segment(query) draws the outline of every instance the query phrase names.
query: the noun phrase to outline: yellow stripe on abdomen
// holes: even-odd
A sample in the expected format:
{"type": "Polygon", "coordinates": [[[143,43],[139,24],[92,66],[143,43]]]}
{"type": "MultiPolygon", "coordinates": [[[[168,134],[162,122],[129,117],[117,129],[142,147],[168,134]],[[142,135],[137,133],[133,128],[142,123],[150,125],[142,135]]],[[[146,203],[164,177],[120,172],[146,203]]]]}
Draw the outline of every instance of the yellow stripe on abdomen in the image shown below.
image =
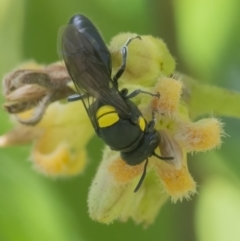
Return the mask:
{"type": "Polygon", "coordinates": [[[99,108],[96,114],[96,116],[98,123],[99,127],[101,128],[110,126],[116,123],[119,119],[119,117],[117,113],[115,107],[106,105],[99,108]]]}
{"type": "Polygon", "coordinates": [[[145,120],[141,115],[138,120],[138,123],[140,128],[144,133],[146,126],[146,121],[145,120]]]}

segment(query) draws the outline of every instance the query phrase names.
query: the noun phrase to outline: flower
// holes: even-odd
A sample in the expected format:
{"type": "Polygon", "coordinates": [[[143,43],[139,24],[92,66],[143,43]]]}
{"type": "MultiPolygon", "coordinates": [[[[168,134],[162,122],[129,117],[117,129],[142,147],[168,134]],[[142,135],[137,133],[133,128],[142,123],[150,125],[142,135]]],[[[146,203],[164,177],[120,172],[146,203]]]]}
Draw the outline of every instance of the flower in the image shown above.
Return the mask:
{"type": "Polygon", "coordinates": [[[86,164],[87,158],[85,147],[87,143],[93,134],[93,129],[83,106],[78,103],[67,104],[66,101],[55,101],[75,92],[67,85],[70,79],[64,66],[60,63],[53,64],[47,67],[38,65],[34,63],[27,63],[23,69],[19,69],[6,76],[4,80],[4,91],[7,101],[4,106],[10,113],[14,113],[13,117],[15,122],[20,120],[20,124],[16,124],[15,129],[0,137],[0,146],[18,145],[33,142],[33,146],[31,156],[35,167],[41,172],[51,176],[66,176],[78,174],[83,171],[86,164]],[[43,99],[50,96],[49,101],[45,102],[43,99]],[[49,105],[50,101],[54,103],[49,105]]]}
{"type": "MultiPolygon", "coordinates": [[[[155,126],[162,138],[155,153],[164,157],[173,157],[173,160],[163,161],[153,156],[149,158],[146,177],[140,189],[135,193],[133,192],[143,173],[145,162],[135,166],[128,166],[118,153],[105,147],[102,160],[90,188],[88,199],[89,214],[92,219],[107,224],[116,219],[125,221],[131,218],[137,223],[147,226],[153,222],[161,207],[170,196],[174,203],[178,200],[189,199],[196,191],[196,184],[188,170],[187,159],[187,153],[210,150],[221,145],[221,138],[224,134],[223,125],[219,120],[213,117],[201,119],[194,121],[190,119],[186,92],[190,95],[181,78],[174,76],[175,62],[162,40],[149,36],[141,36],[141,40],[135,39],[129,46],[126,70],[119,81],[120,89],[126,88],[130,91],[141,89],[153,93],[160,93],[160,98],[153,98],[148,95],[140,94],[132,99],[139,108],[146,119],[150,122],[153,111],[157,122],[155,126]]],[[[5,105],[6,110],[15,115],[21,123],[15,130],[0,137],[0,146],[19,144],[34,141],[33,151],[31,156],[34,163],[40,171],[53,176],[69,176],[79,173],[84,170],[87,157],[85,149],[86,144],[94,133],[83,106],[78,103],[72,103],[68,104],[59,100],[76,91],[69,84],[69,78],[65,69],[61,69],[61,75],[57,75],[56,63],[51,70],[47,67],[38,66],[35,70],[24,70],[20,79],[18,70],[10,74],[5,80],[5,94],[7,101],[5,105]],[[36,77],[34,81],[26,84],[25,79],[30,73],[36,77]],[[30,93],[28,99],[23,98],[25,92],[30,93]],[[57,81],[58,85],[54,85],[52,81],[57,81]],[[14,88],[8,88],[13,84],[14,88]]],[[[128,38],[137,34],[125,33],[114,37],[109,46],[113,64],[113,72],[116,72],[121,63],[120,49],[128,38]]]]}
{"type": "MultiPolygon", "coordinates": [[[[146,179],[137,193],[132,193],[143,173],[144,163],[134,166],[129,166],[121,158],[119,154],[107,148],[104,150],[103,159],[99,167],[90,189],[88,199],[89,213],[92,219],[105,223],[111,223],[115,218],[124,221],[131,217],[136,223],[142,223],[145,227],[153,222],[159,210],[166,200],[169,195],[174,202],[185,199],[189,199],[196,191],[196,184],[188,170],[187,161],[187,152],[201,151],[205,151],[221,145],[221,138],[224,134],[223,125],[218,119],[211,117],[194,122],[189,119],[187,105],[181,101],[182,92],[185,91],[183,82],[181,80],[165,76],[174,72],[175,63],[173,59],[163,43],[160,39],[154,39],[150,36],[143,36],[141,41],[136,40],[129,47],[129,57],[126,69],[120,81],[121,87],[131,90],[138,88],[154,93],[159,91],[160,99],[152,98],[143,94],[136,97],[135,101],[146,118],[150,121],[152,109],[157,117],[156,128],[160,132],[161,138],[158,152],[163,156],[173,156],[175,160],[165,162],[160,160],[153,156],[149,158],[149,164],[146,179]],[[164,57],[161,62],[156,56],[161,56],[161,50],[164,57]],[[164,73],[165,68],[168,72],[164,73]],[[160,69],[163,65],[164,69],[160,69]]],[[[113,59],[113,69],[116,71],[119,64],[119,56],[120,48],[129,37],[137,36],[134,34],[122,34],[114,38],[109,46],[113,59]]]]}

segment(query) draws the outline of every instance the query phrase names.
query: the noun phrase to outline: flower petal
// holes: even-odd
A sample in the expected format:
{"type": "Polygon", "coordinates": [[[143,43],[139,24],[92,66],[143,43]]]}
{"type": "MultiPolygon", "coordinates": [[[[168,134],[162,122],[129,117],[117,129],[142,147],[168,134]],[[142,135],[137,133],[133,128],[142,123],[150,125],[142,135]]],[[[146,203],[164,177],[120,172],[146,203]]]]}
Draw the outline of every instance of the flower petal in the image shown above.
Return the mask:
{"type": "Polygon", "coordinates": [[[141,170],[140,165],[132,167],[126,164],[121,163],[120,160],[119,154],[106,148],[104,154],[103,160],[100,165],[97,173],[90,188],[88,200],[89,212],[91,218],[102,223],[111,223],[113,220],[118,219],[122,221],[127,221],[130,217],[137,223],[143,223],[144,226],[151,224],[154,220],[160,209],[167,199],[167,194],[162,192],[156,179],[155,172],[151,171],[149,166],[146,177],[140,189],[134,194],[134,190],[138,182],[143,170],[141,170]]]}
{"type": "Polygon", "coordinates": [[[162,77],[163,78],[159,78],[157,83],[155,87],[154,88],[154,92],[159,92],[160,94],[160,98],[152,98],[151,105],[151,109],[155,110],[162,115],[168,115],[172,117],[177,115],[176,114],[178,108],[183,86],[181,81],[170,78],[162,77]]]}
{"type": "MultiPolygon", "coordinates": [[[[188,170],[187,163],[187,154],[180,149],[175,143],[171,144],[169,149],[170,153],[173,151],[173,155],[176,160],[174,160],[169,163],[169,161],[164,162],[159,160],[160,159],[153,158],[154,163],[153,165],[159,177],[162,182],[166,192],[172,197],[172,201],[176,202],[177,200],[181,200],[184,198],[189,199],[191,195],[196,192],[196,185],[190,174],[188,170]]],[[[166,150],[168,154],[168,147],[166,150]]],[[[172,139],[168,139],[169,142],[172,139]]],[[[165,157],[164,150],[164,149],[163,154],[165,157]]]]}
{"type": "Polygon", "coordinates": [[[86,164],[87,156],[86,158],[86,153],[85,149],[74,149],[67,143],[62,143],[57,146],[53,151],[45,154],[38,151],[38,147],[37,149],[36,145],[32,153],[31,157],[34,161],[34,164],[37,170],[51,176],[62,176],[73,175],[77,174],[83,170],[86,164]]]}
{"type": "Polygon", "coordinates": [[[25,126],[18,126],[18,127],[11,131],[1,136],[0,137],[0,147],[4,147],[17,145],[21,145],[28,144],[38,137],[41,133],[41,131],[31,127],[25,126]]]}
{"type": "Polygon", "coordinates": [[[156,182],[156,175],[154,171],[150,170],[147,174],[141,187],[136,194],[130,197],[128,203],[124,207],[119,218],[122,221],[127,221],[130,217],[134,220],[136,224],[142,223],[145,228],[149,226],[149,225],[153,223],[161,208],[165,203],[169,197],[166,192],[164,192],[158,182],[156,182]]]}
{"type": "Polygon", "coordinates": [[[167,160],[166,162],[173,165],[175,169],[180,169],[182,165],[183,159],[183,153],[182,149],[178,143],[174,139],[167,131],[160,130],[159,132],[161,137],[161,141],[160,142],[159,147],[161,154],[161,156],[166,157],[172,157],[175,159],[171,160],[167,160]]]}
{"type": "Polygon", "coordinates": [[[142,174],[143,170],[144,163],[134,166],[131,166],[129,165],[118,156],[114,161],[115,162],[110,163],[108,167],[107,166],[109,173],[111,173],[113,175],[115,182],[120,183],[129,183],[127,182],[134,180],[132,179],[142,174]]]}
{"type": "Polygon", "coordinates": [[[49,106],[41,122],[35,127],[42,131],[41,137],[37,139],[33,148],[32,157],[36,166],[39,165],[38,169],[46,173],[53,175],[58,175],[75,174],[81,171],[86,162],[86,152],[83,150],[94,132],[93,128],[83,106],[80,102],[67,104],[63,104],[56,102],[49,106]]]}
{"type": "Polygon", "coordinates": [[[110,173],[108,168],[109,164],[112,164],[115,160],[119,158],[119,154],[111,152],[108,148],[105,151],[104,157],[99,167],[96,175],[94,179],[90,188],[88,199],[89,214],[92,219],[104,223],[109,224],[114,220],[119,217],[123,208],[129,201],[129,196],[133,191],[134,187],[130,188],[128,183],[119,183],[114,179],[114,175],[110,173]]]}
{"type": "Polygon", "coordinates": [[[206,151],[220,146],[222,142],[221,137],[224,136],[223,125],[218,119],[214,118],[206,118],[200,120],[196,122],[183,122],[179,124],[179,127],[176,133],[175,138],[181,143],[183,147],[187,149],[187,151],[206,151]]]}

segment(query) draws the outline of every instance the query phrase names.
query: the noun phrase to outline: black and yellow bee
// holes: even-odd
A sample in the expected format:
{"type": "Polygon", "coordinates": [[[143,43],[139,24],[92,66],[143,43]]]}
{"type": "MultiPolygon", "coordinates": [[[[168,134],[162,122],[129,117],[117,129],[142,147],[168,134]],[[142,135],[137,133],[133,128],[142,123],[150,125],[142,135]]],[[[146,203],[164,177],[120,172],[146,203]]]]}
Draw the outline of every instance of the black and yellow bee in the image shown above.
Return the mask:
{"type": "Polygon", "coordinates": [[[155,123],[155,119],[149,122],[147,122],[138,108],[130,99],[140,93],[144,93],[159,97],[159,93],[153,94],[138,89],[129,94],[127,89],[118,90],[118,80],[125,70],[127,55],[127,46],[135,38],[141,38],[138,36],[129,39],[122,49],[122,55],[123,57],[122,64],[113,78],[111,78],[112,66],[110,53],[106,45],[97,29],[89,19],[81,14],[77,14],[72,17],[69,22],[62,35],[61,44],[62,55],[68,71],[74,83],[78,93],[69,97],[67,101],[72,101],[81,100],[85,108],[97,135],[114,151],[119,151],[123,160],[129,165],[133,166],[141,163],[146,160],[142,176],[134,192],[138,190],[144,179],[148,162],[148,158],[153,155],[163,160],[172,160],[174,157],[162,157],[156,154],[155,150],[159,145],[161,138],[159,132],[154,127],[155,123]]]}

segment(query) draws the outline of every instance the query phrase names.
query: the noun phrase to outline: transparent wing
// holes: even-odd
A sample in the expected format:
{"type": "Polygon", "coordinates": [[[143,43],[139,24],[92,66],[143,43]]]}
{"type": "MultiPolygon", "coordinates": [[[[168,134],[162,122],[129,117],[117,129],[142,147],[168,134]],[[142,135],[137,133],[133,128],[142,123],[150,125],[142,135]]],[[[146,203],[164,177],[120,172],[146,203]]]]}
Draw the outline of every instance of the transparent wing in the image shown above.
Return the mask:
{"type": "Polygon", "coordinates": [[[96,48],[97,44],[95,41],[93,45],[94,39],[86,33],[82,32],[75,28],[75,26],[70,24],[66,28],[63,32],[61,45],[62,55],[63,58],[69,73],[79,93],[84,93],[89,97],[82,100],[90,118],[92,120],[94,113],[94,108],[90,108],[90,107],[96,99],[105,104],[114,106],[117,110],[118,114],[124,118],[129,118],[130,114],[130,111],[128,106],[117,89],[113,85],[109,71],[99,55],[98,49],[96,48]]]}

